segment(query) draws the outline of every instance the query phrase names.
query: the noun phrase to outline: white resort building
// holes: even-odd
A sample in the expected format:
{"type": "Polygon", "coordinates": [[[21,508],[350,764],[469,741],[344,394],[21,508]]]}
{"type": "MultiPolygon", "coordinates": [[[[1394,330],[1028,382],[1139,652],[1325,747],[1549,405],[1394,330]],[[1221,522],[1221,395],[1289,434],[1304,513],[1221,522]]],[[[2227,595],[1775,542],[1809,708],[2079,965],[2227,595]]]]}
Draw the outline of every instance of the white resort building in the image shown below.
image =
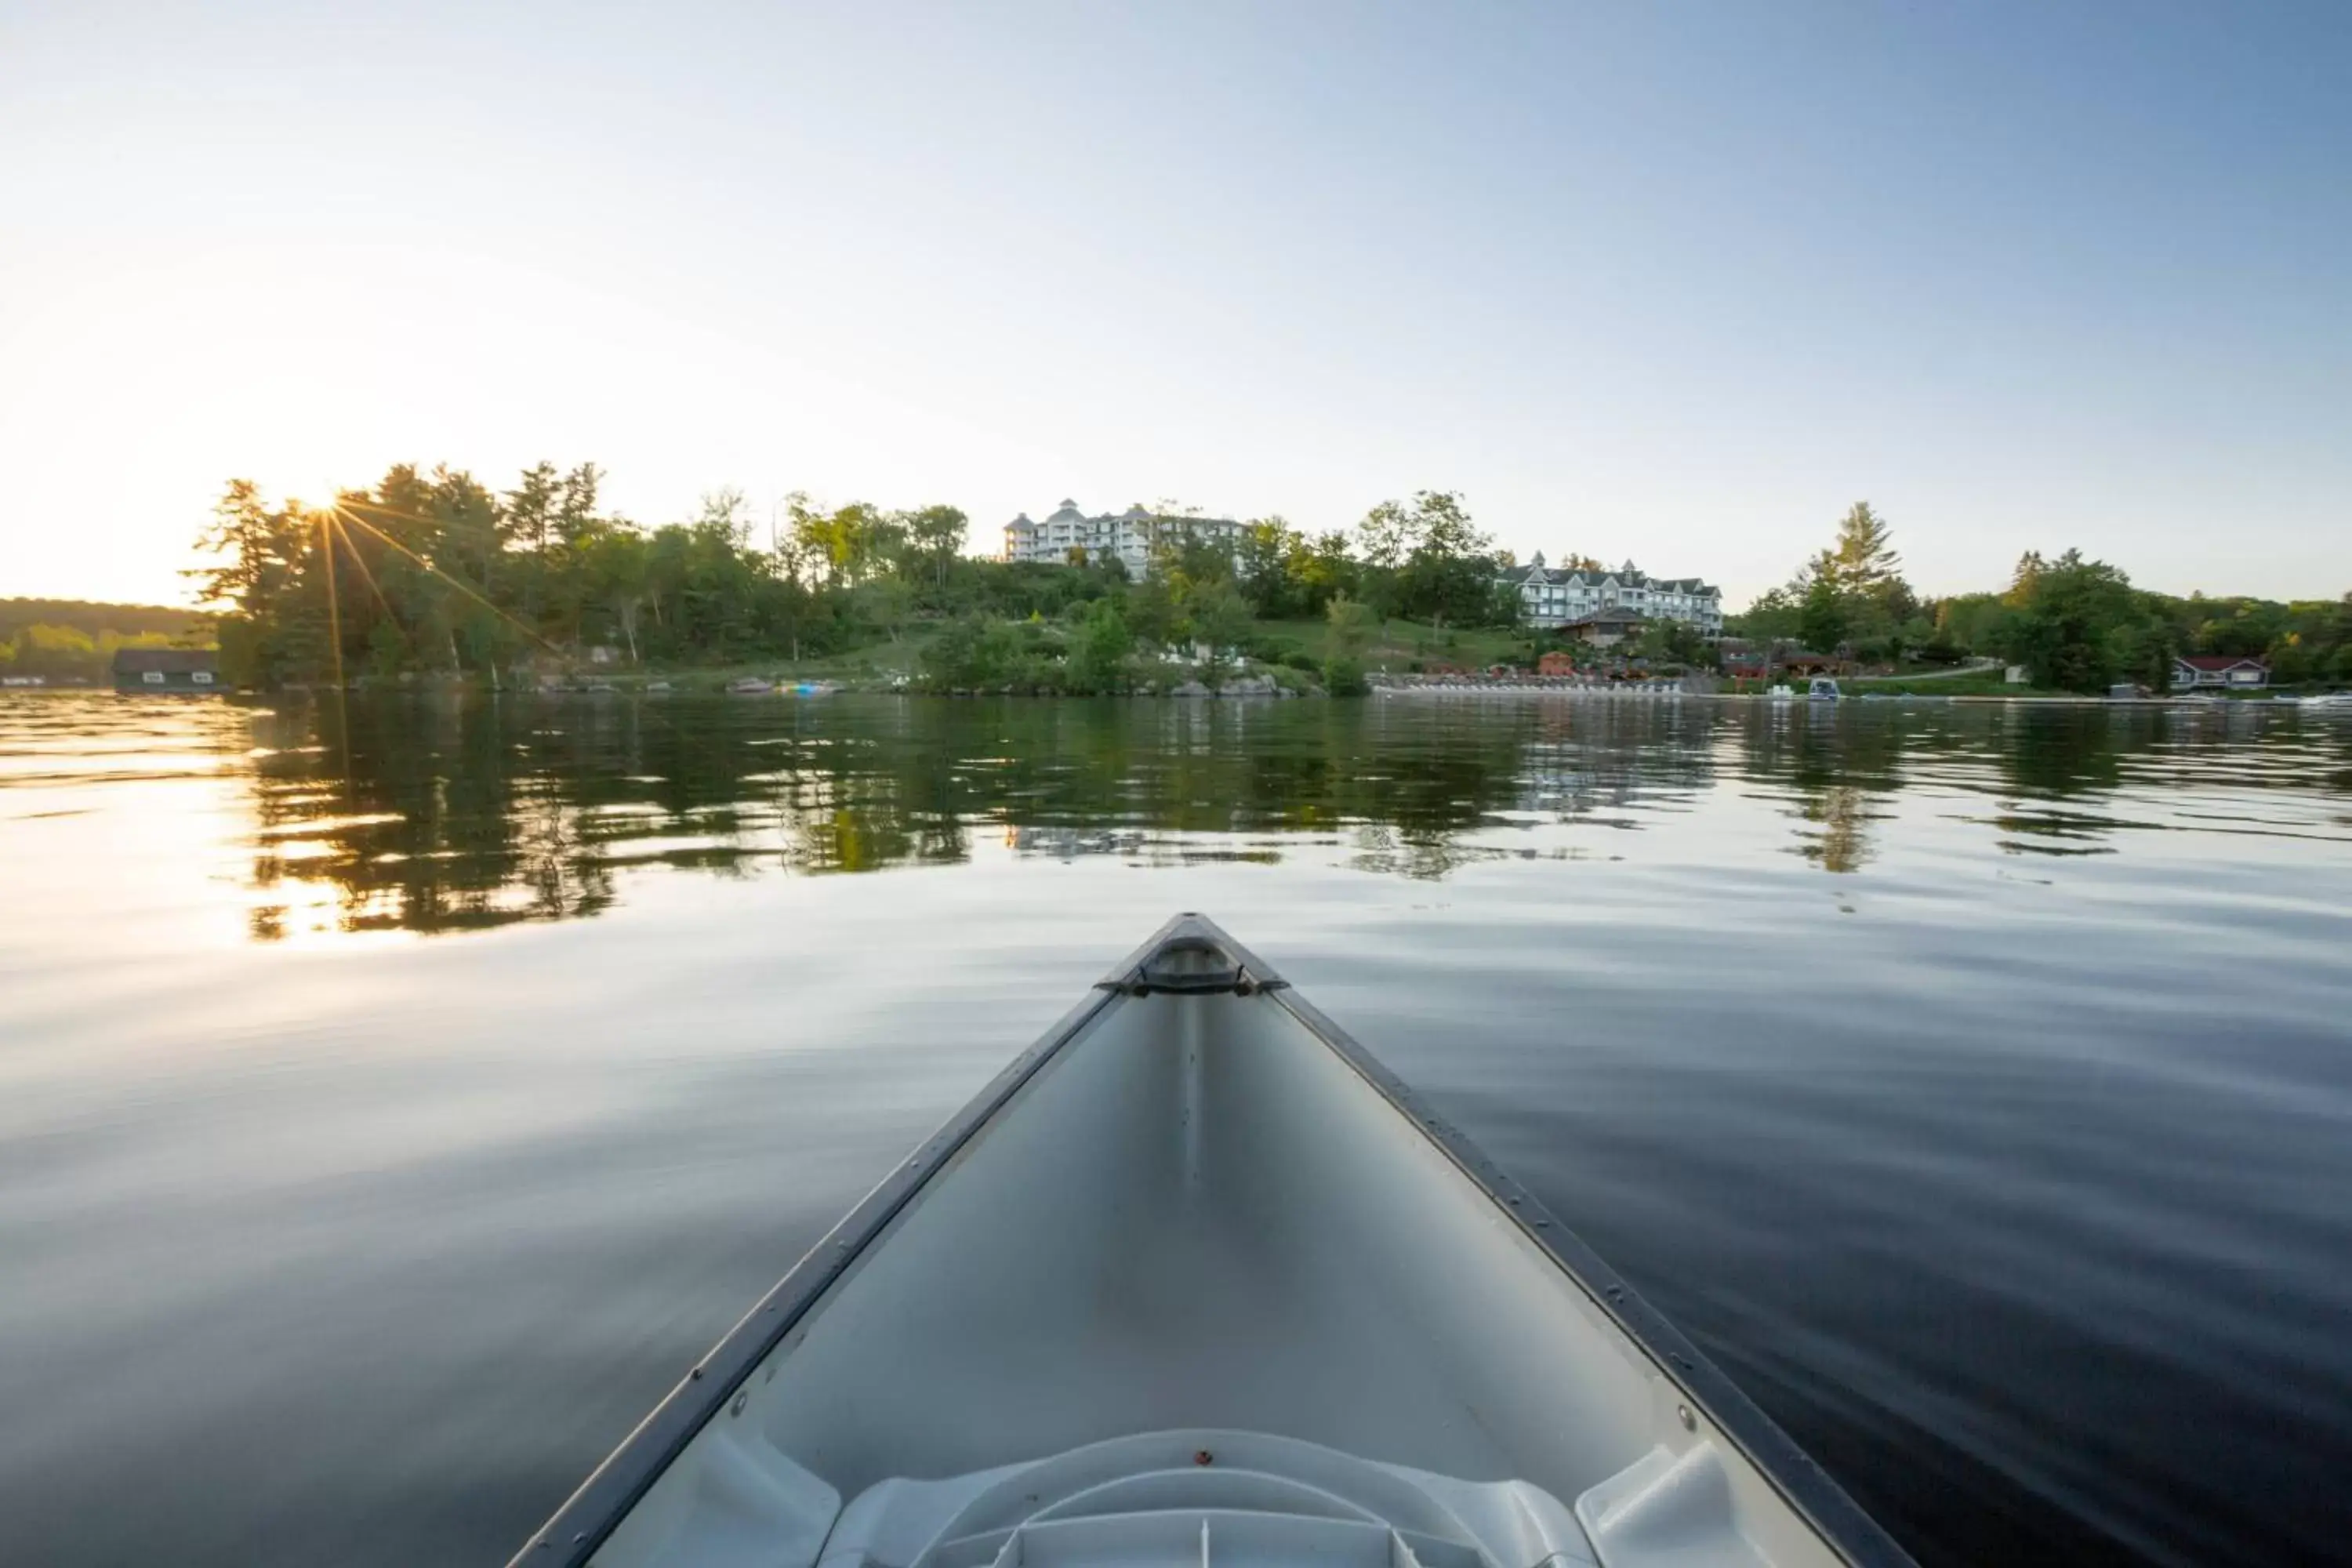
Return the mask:
{"type": "Polygon", "coordinates": [[[1590,619],[1604,610],[1627,610],[1648,619],[1670,619],[1691,623],[1706,637],[1719,637],[1723,631],[1721,591],[1697,578],[1656,579],[1640,571],[1629,561],[1618,569],[1549,569],[1540,552],[1528,564],[1505,571],[1499,580],[1517,588],[1523,598],[1528,625],[1550,629],[1590,619]]]}
{"type": "Polygon", "coordinates": [[[1087,516],[1066,498],[1044,521],[1034,521],[1024,512],[1004,526],[1004,560],[1068,563],[1076,551],[1083,551],[1087,561],[1098,561],[1110,554],[1120,558],[1131,576],[1141,576],[1149,567],[1153,542],[1178,530],[1196,539],[1220,540],[1230,547],[1237,542],[1241,525],[1233,520],[1160,515],[1133,505],[1124,513],[1087,516]]]}

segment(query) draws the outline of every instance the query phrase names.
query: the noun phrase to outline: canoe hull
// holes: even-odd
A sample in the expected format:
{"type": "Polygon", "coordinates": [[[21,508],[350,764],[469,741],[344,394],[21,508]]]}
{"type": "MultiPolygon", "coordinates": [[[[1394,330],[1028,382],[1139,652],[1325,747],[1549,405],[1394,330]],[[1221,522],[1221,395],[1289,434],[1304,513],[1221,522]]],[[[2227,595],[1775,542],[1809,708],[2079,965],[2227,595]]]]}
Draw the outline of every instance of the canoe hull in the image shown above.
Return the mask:
{"type": "Polygon", "coordinates": [[[1908,1560],[1759,1410],[1493,1162],[1258,959],[1207,921],[1187,915],[1162,929],[891,1174],[708,1355],[518,1556],[516,1563],[724,1562],[727,1531],[759,1533],[768,1562],[808,1563],[837,1522],[913,1479],[980,1475],[1145,1434],[1218,1429],[1346,1451],[1403,1474],[1517,1481],[1569,1506],[1605,1563],[1638,1563],[1660,1498],[1709,1498],[1727,1543],[1776,1563],[1902,1563],[1908,1560]],[[810,1555],[774,1548],[807,1535],[810,1555]]]}

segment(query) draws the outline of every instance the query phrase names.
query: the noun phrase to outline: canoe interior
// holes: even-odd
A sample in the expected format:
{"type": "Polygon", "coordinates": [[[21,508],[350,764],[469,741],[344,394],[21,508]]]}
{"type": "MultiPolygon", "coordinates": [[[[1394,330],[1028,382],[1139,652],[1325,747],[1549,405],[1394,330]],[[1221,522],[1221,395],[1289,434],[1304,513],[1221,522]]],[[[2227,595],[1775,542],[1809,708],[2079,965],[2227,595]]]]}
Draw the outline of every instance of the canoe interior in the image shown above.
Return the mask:
{"type": "Polygon", "coordinates": [[[1834,1563],[1856,1559],[1834,1547],[1510,1207],[1385,1094],[1282,990],[1105,995],[865,1243],[843,1239],[831,1282],[740,1380],[614,1526],[573,1535],[604,1568],[655,1564],[950,1563],[915,1545],[826,1549],[845,1508],[907,1483],[976,1476],[1149,1434],[1250,1434],[1276,1456],[1322,1452],[1464,1483],[1523,1483],[1559,1514],[1583,1502],[1584,1535],[1541,1548],[1562,1562],[1834,1563]],[[1702,1555],[1655,1554],[1660,1528],[1702,1555]]]}

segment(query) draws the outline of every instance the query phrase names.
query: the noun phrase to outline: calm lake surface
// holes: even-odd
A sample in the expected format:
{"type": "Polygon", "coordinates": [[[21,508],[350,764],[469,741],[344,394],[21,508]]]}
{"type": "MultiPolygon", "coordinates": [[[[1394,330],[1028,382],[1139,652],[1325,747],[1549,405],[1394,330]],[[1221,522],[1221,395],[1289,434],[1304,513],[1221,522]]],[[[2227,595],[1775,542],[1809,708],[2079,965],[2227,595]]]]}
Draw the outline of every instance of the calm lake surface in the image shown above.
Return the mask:
{"type": "Polygon", "coordinates": [[[0,718],[0,1563],[500,1563],[723,1330],[872,1184],[1171,912],[1213,913],[1469,1131],[1709,1352],[1927,1563],[2341,1561],[2352,1447],[2352,723],[2283,712],[1402,698],[1354,704],[629,699],[353,700],[347,713],[12,692],[0,718]]]}

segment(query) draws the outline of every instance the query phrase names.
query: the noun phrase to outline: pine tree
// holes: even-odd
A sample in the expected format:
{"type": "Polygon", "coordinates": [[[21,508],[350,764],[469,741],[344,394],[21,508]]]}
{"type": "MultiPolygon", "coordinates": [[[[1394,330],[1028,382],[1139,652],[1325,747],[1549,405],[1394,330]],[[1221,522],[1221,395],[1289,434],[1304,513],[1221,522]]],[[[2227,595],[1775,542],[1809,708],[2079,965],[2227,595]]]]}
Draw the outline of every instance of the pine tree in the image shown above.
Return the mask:
{"type": "Polygon", "coordinates": [[[1828,555],[1838,590],[1850,595],[1871,595],[1900,578],[1900,554],[1891,547],[1891,528],[1865,500],[1853,506],[1839,524],[1836,543],[1828,555]]]}

